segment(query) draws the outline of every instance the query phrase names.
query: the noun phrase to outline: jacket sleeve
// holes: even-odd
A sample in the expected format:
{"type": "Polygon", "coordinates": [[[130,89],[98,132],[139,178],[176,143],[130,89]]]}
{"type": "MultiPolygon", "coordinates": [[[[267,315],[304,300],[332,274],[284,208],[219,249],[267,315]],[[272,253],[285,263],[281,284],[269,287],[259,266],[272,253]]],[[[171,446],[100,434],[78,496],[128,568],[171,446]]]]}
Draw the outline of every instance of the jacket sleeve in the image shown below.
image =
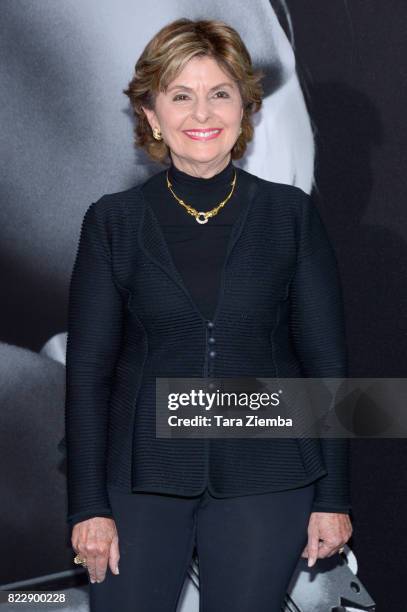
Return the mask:
{"type": "Polygon", "coordinates": [[[78,247],[70,282],[68,316],[68,333],[66,357],[65,426],[67,461],[68,524],[72,524],[96,516],[112,516],[106,485],[107,428],[108,424],[108,406],[114,370],[120,348],[122,335],[122,299],[113,277],[107,224],[104,220],[103,210],[97,202],[91,204],[83,218],[78,247]]]}
{"type": "MultiPolygon", "coordinates": [[[[318,211],[309,195],[299,189],[301,204],[301,215],[296,270],[292,281],[290,295],[290,326],[291,336],[305,376],[311,378],[345,378],[348,374],[347,354],[342,289],[335,254],[318,211]]],[[[324,460],[328,473],[316,481],[316,492],[312,510],[322,512],[349,512],[351,508],[350,495],[349,456],[349,440],[345,438],[321,438],[320,441],[324,460]]]]}

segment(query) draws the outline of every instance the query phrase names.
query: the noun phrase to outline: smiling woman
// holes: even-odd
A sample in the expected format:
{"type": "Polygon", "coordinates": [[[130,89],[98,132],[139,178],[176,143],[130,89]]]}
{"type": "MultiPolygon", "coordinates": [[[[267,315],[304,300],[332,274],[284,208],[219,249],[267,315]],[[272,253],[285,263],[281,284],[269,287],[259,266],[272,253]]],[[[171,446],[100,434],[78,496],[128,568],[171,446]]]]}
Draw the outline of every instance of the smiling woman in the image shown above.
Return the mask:
{"type": "Polygon", "coordinates": [[[281,609],[287,587],[301,552],[313,565],[318,557],[333,556],[351,535],[349,487],[346,440],[238,437],[164,439],[156,434],[156,378],[278,377],[345,377],[347,361],[341,290],[335,256],[319,213],[305,192],[295,186],[267,181],[234,166],[233,160],[241,158],[253,134],[252,115],[261,108],[261,73],[255,73],[247,50],[238,33],[224,22],[180,19],[160,30],[143,51],[127,91],[136,115],[136,144],[156,161],[169,161],[169,167],[126,191],[105,195],[89,207],[84,219],[71,282],[68,328],[66,404],[69,522],[73,524],[72,543],[79,563],[86,563],[90,577],[91,612],[146,610],[174,611],[194,549],[199,553],[201,612],[260,612],[281,609]]]}

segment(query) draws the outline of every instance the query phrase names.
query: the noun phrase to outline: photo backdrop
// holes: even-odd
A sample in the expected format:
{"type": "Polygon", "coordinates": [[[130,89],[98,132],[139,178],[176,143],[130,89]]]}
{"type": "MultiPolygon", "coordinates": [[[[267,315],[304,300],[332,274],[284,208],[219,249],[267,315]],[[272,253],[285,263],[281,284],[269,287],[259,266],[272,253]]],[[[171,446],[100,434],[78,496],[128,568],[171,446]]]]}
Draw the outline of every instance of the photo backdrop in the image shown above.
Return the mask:
{"type": "MultiPolygon", "coordinates": [[[[406,93],[406,4],[400,0],[389,3],[339,0],[230,1],[160,0],[147,5],[131,0],[86,0],[80,3],[73,0],[3,0],[0,27],[1,200],[0,231],[2,248],[0,321],[1,381],[0,390],[2,467],[0,479],[3,560],[0,564],[0,581],[4,583],[73,568],[65,517],[65,473],[57,443],[63,436],[64,366],[68,288],[82,217],[89,204],[105,194],[128,188],[162,169],[133,148],[132,115],[122,89],[129,83],[135,62],[147,42],[160,27],[179,17],[222,19],[240,31],[256,66],[266,71],[264,108],[255,119],[256,133],[245,158],[237,164],[268,180],[292,183],[313,194],[337,253],[344,289],[351,377],[404,377],[407,338],[406,241],[407,232],[405,119],[406,93]]],[[[352,444],[353,536],[350,544],[358,562],[358,574],[381,610],[401,610],[407,605],[404,585],[398,577],[406,575],[407,444],[405,440],[353,440],[352,444]]]]}

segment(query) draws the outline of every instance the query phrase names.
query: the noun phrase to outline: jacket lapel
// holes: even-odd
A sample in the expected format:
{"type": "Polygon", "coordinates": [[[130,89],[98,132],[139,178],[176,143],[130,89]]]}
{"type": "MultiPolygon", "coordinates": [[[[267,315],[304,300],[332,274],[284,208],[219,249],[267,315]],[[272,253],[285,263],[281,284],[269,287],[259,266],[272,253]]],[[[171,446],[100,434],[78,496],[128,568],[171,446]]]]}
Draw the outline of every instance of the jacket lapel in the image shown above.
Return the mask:
{"type": "Polygon", "coordinates": [[[185,289],[183,280],[174,263],[166,240],[159,223],[151,207],[145,199],[141,189],[139,189],[142,205],[141,221],[139,226],[138,239],[139,246],[144,253],[154,264],[158,266],[176,283],[184,290],[185,289]]]}

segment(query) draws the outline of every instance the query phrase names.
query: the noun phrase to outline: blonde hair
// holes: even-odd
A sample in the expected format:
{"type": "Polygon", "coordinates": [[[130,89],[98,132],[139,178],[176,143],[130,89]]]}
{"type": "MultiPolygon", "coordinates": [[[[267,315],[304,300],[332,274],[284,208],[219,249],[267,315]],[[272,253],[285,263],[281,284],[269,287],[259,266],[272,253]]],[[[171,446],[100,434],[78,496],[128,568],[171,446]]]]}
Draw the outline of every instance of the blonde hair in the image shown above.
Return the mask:
{"type": "Polygon", "coordinates": [[[169,161],[169,149],[165,142],[154,139],[149,123],[142,107],[154,110],[157,92],[165,92],[171,82],[179,74],[190,59],[205,56],[213,58],[218,64],[237,83],[242,99],[244,111],[241,124],[242,131],[231,151],[231,159],[241,159],[248,144],[252,139],[254,130],[251,119],[252,115],[260,110],[262,104],[263,88],[260,80],[266,75],[262,70],[254,71],[250,54],[236,30],[222,21],[216,20],[192,20],[183,17],[166,25],[152,38],[143,51],[136,64],[134,74],[127,88],[122,91],[129,97],[136,120],[134,130],[135,145],[145,150],[151,159],[158,162],[169,161]]]}

